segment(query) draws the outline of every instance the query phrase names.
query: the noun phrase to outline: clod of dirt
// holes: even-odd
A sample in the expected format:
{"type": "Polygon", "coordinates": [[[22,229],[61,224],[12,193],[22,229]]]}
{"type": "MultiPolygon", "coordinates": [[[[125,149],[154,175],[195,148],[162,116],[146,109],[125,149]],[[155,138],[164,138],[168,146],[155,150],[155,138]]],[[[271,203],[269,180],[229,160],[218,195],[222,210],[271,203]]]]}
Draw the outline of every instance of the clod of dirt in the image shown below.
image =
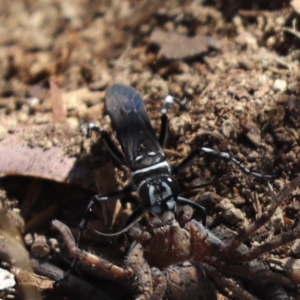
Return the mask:
{"type": "Polygon", "coordinates": [[[187,59],[197,56],[202,55],[207,52],[208,52],[210,48],[219,49],[218,41],[212,37],[201,35],[197,35],[194,37],[188,37],[174,33],[170,32],[166,32],[159,30],[155,30],[151,35],[150,39],[151,43],[159,45],[161,47],[158,54],[159,59],[163,58],[168,60],[187,59]]]}
{"type": "Polygon", "coordinates": [[[253,123],[251,122],[249,122],[244,125],[243,131],[245,135],[249,140],[250,141],[257,147],[259,147],[261,143],[261,132],[259,128],[253,123]]]}
{"type": "Polygon", "coordinates": [[[182,114],[181,116],[175,117],[170,120],[170,131],[172,135],[177,136],[183,136],[192,123],[192,121],[191,117],[187,114],[182,114]]]}
{"type": "Polygon", "coordinates": [[[234,207],[234,206],[229,199],[225,198],[216,206],[222,211],[222,215],[225,220],[231,224],[234,224],[242,222],[244,227],[246,228],[248,226],[248,222],[244,214],[241,210],[234,207]]]}

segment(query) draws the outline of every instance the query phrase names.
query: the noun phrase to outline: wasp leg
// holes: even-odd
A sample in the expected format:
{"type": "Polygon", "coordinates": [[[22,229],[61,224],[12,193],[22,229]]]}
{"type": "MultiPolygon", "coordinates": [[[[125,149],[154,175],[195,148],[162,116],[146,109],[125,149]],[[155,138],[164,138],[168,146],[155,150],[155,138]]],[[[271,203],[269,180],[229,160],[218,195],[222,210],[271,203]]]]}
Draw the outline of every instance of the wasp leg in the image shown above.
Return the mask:
{"type": "Polygon", "coordinates": [[[160,131],[159,142],[162,148],[164,148],[167,140],[168,124],[168,118],[167,114],[168,110],[173,103],[175,102],[182,107],[183,106],[185,106],[187,102],[187,99],[185,98],[181,101],[177,100],[177,99],[170,95],[167,95],[165,99],[164,105],[161,111],[161,127],[160,131]]]}
{"type": "Polygon", "coordinates": [[[133,191],[133,186],[129,185],[122,190],[105,195],[95,195],[90,201],[87,208],[84,216],[82,220],[79,225],[79,232],[77,240],[77,245],[78,247],[79,243],[83,230],[85,229],[90,216],[93,210],[95,203],[99,203],[107,201],[114,201],[124,197],[133,191]]]}
{"type": "Polygon", "coordinates": [[[113,158],[117,164],[125,164],[126,166],[126,161],[124,156],[120,151],[115,145],[111,139],[108,133],[103,128],[99,127],[98,127],[93,123],[92,122],[88,124],[87,132],[86,133],[87,137],[90,137],[92,131],[99,133],[104,140],[113,158]]]}
{"type": "Polygon", "coordinates": [[[172,174],[176,174],[182,171],[191,165],[196,158],[207,155],[212,155],[229,162],[230,161],[237,165],[243,173],[257,178],[269,180],[273,179],[275,177],[272,175],[266,175],[262,174],[252,171],[245,166],[239,161],[235,158],[231,156],[228,152],[223,152],[219,151],[209,148],[205,147],[201,147],[193,152],[178,165],[173,168],[172,170],[172,174]]]}
{"type": "Polygon", "coordinates": [[[142,205],[139,205],[128,218],[124,225],[122,230],[119,231],[114,233],[104,233],[97,231],[95,232],[98,234],[102,236],[112,237],[113,236],[117,236],[122,234],[126,232],[131,228],[138,222],[139,222],[142,217],[150,210],[146,208],[142,205]]]}

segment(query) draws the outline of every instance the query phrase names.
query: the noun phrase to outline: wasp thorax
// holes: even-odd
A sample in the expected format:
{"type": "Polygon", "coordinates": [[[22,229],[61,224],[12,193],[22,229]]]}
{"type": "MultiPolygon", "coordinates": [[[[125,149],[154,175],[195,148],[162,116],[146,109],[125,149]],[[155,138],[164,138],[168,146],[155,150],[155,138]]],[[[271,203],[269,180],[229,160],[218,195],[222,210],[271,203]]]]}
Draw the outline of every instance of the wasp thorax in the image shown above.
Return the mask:
{"type": "Polygon", "coordinates": [[[150,207],[153,213],[160,214],[165,211],[174,211],[176,206],[176,202],[178,193],[178,186],[175,180],[169,176],[161,176],[157,177],[147,178],[140,186],[139,191],[139,195],[143,205],[146,207],[150,207]]]}

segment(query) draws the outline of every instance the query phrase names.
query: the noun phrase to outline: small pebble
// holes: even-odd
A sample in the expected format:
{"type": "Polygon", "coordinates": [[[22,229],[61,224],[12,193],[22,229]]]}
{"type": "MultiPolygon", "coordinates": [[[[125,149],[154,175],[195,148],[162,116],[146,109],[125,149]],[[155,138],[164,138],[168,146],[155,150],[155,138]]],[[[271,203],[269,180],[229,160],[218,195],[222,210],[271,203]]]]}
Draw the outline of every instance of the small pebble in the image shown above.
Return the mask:
{"type": "Polygon", "coordinates": [[[31,233],[29,233],[24,236],[24,241],[26,246],[30,246],[31,245],[33,241],[33,237],[31,233]]]}
{"type": "Polygon", "coordinates": [[[37,97],[28,97],[30,98],[26,98],[26,101],[28,105],[32,108],[37,107],[39,104],[40,106],[41,100],[37,97]]]}
{"type": "Polygon", "coordinates": [[[11,288],[15,286],[16,284],[16,282],[13,274],[8,271],[4,269],[0,268],[0,290],[3,290],[11,288]]]}
{"type": "Polygon", "coordinates": [[[186,131],[191,125],[192,121],[191,117],[187,114],[182,114],[181,116],[175,117],[170,120],[170,132],[175,136],[180,136],[184,135],[186,131]]]}
{"type": "Polygon", "coordinates": [[[69,117],[66,122],[68,127],[71,129],[75,129],[74,130],[78,129],[80,125],[79,122],[78,118],[73,117],[69,117]]]}
{"type": "Polygon", "coordinates": [[[274,82],[273,88],[275,91],[284,92],[287,88],[287,82],[284,80],[278,79],[277,78],[274,82]]]}

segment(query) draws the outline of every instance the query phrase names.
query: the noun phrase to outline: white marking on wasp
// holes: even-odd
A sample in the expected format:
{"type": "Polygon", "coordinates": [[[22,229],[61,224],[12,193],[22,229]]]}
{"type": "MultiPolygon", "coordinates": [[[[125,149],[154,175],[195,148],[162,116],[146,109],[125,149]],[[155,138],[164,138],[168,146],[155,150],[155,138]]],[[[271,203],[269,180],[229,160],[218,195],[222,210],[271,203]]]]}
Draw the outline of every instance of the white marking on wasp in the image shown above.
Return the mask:
{"type": "Polygon", "coordinates": [[[151,166],[140,169],[133,172],[132,173],[132,177],[133,177],[138,174],[149,172],[149,171],[158,169],[162,167],[166,167],[168,168],[168,172],[172,171],[170,170],[170,166],[167,161],[163,161],[163,162],[158,163],[154,165],[151,165],[151,166]]]}
{"type": "Polygon", "coordinates": [[[157,202],[157,198],[155,194],[155,188],[152,184],[150,187],[149,185],[149,197],[151,206],[155,205],[157,202]]]}
{"type": "Polygon", "coordinates": [[[136,157],[135,160],[136,161],[138,161],[142,159],[143,157],[143,155],[140,155],[136,157]]]}
{"type": "Polygon", "coordinates": [[[176,206],[176,202],[174,200],[170,200],[166,202],[168,203],[167,204],[168,210],[173,211],[174,211],[176,206]]]}
{"type": "Polygon", "coordinates": [[[166,114],[168,109],[174,102],[174,97],[170,95],[167,95],[165,98],[165,102],[163,107],[161,111],[162,114],[166,114]]]}
{"type": "Polygon", "coordinates": [[[165,98],[165,102],[169,104],[172,104],[174,101],[174,97],[170,95],[167,95],[165,98]]]}
{"type": "Polygon", "coordinates": [[[156,154],[156,152],[148,152],[147,155],[150,156],[155,156],[156,154]]]}
{"type": "MultiPolygon", "coordinates": [[[[159,212],[157,211],[162,209],[158,208],[165,199],[170,198],[170,196],[174,196],[172,194],[172,190],[168,183],[167,183],[162,180],[160,181],[159,181],[155,184],[150,184],[148,188],[148,195],[150,203],[153,208],[152,207],[151,211],[159,212]]],[[[167,204],[168,209],[172,210],[175,206],[175,202],[173,199],[169,199],[171,200],[166,201],[166,206],[167,204]]]]}
{"type": "Polygon", "coordinates": [[[264,176],[259,173],[255,172],[254,172],[247,168],[246,166],[226,152],[217,151],[213,149],[205,147],[200,148],[200,150],[208,153],[212,153],[212,154],[220,157],[225,159],[229,161],[231,160],[232,161],[241,168],[247,174],[251,174],[254,176],[263,178],[262,177],[264,176]]]}
{"type": "Polygon", "coordinates": [[[95,128],[96,127],[95,123],[91,122],[89,123],[88,124],[88,128],[91,129],[95,128]]]}
{"type": "Polygon", "coordinates": [[[170,186],[166,183],[164,182],[162,182],[162,186],[165,188],[165,192],[162,194],[163,198],[165,198],[173,194],[172,193],[170,186]]]}
{"type": "MultiPolygon", "coordinates": [[[[154,157],[157,153],[152,151],[153,152],[149,152],[146,154],[150,157],[154,157]]],[[[141,160],[144,156],[145,155],[140,155],[136,157],[135,160],[136,161],[137,161],[141,160]]]]}

